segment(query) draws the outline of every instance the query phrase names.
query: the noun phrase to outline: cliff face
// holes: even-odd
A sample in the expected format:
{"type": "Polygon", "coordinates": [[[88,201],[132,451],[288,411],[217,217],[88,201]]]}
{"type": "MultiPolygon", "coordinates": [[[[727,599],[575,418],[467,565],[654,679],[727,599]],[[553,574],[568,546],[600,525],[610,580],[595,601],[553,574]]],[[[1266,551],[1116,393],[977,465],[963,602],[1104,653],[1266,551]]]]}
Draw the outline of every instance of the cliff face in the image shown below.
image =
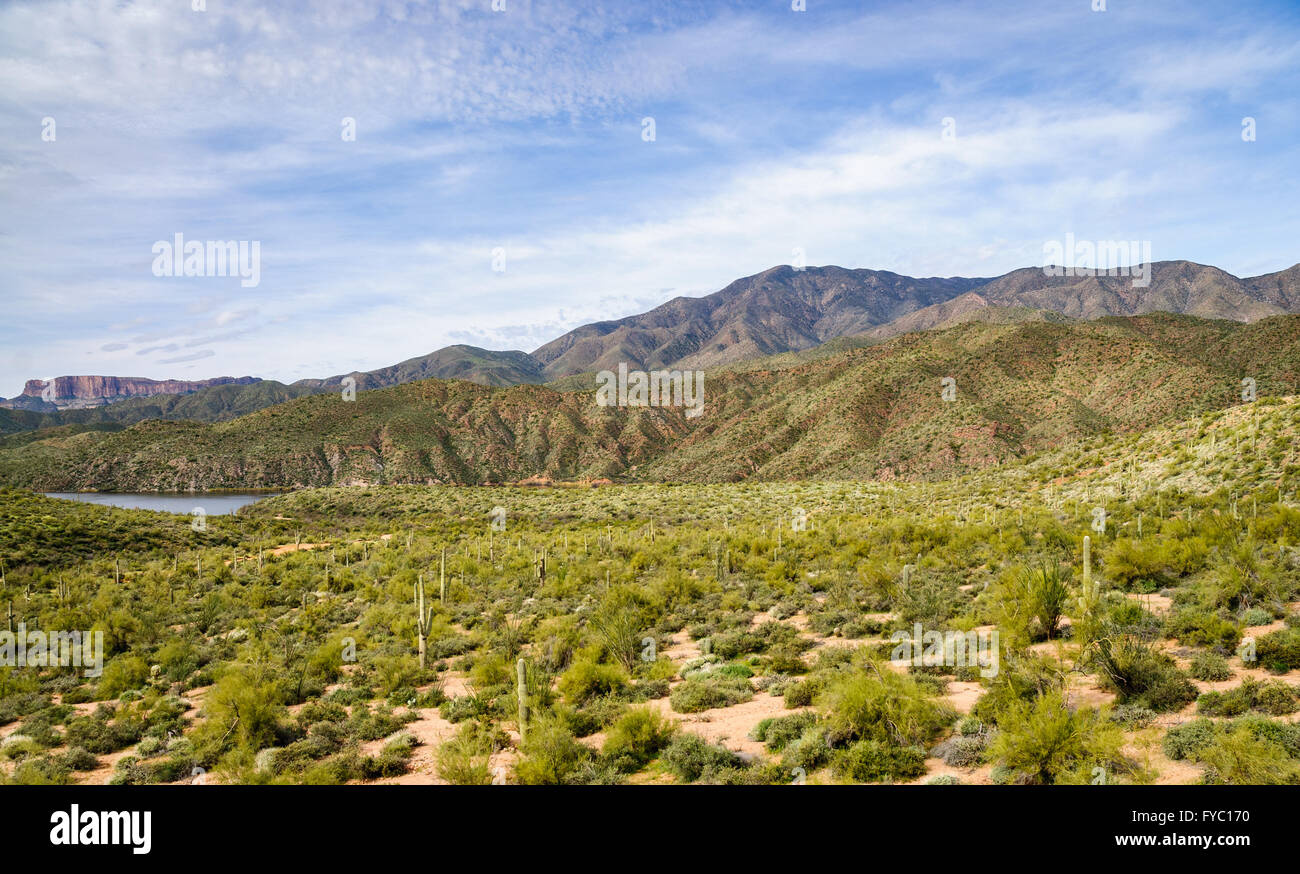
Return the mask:
{"type": "Polygon", "coordinates": [[[46,411],[98,407],[128,398],[164,394],[187,394],[210,386],[231,384],[246,385],[261,381],[253,377],[222,377],[195,381],[173,380],[154,380],[145,378],[102,376],[60,376],[49,382],[35,378],[27,382],[21,395],[6,401],[0,401],[0,406],[12,409],[46,411]]]}

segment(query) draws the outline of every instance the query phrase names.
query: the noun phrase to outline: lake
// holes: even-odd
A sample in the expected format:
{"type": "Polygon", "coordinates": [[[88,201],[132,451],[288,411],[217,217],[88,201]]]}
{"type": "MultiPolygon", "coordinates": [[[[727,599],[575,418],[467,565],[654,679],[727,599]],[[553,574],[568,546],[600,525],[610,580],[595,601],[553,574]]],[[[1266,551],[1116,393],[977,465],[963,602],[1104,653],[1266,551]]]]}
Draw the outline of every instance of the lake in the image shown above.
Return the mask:
{"type": "Polygon", "coordinates": [[[195,508],[201,508],[206,515],[228,515],[242,507],[262,499],[272,497],[279,493],[258,492],[253,493],[223,492],[214,494],[202,493],[185,494],[169,493],[45,493],[47,497],[132,509],[142,509],[190,515],[195,508]]]}

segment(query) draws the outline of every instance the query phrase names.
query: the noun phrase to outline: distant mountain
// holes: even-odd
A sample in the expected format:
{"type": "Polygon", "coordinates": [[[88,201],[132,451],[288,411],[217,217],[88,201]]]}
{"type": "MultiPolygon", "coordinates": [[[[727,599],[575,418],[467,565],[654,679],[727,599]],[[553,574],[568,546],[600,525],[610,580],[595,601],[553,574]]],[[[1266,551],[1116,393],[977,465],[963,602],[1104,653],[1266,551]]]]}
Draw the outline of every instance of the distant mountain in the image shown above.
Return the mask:
{"type": "Polygon", "coordinates": [[[603,369],[613,370],[623,361],[632,369],[673,368],[708,369],[746,359],[811,348],[834,338],[861,333],[921,308],[947,300],[987,283],[989,279],[943,278],[916,279],[889,272],[828,266],[797,270],[789,266],[781,266],[735,281],[720,291],[702,298],[679,297],[644,314],[582,326],[535,350],[531,355],[543,364],[548,379],[603,369]]]}
{"type": "Polygon", "coordinates": [[[16,434],[0,439],[0,482],[46,490],[94,489],[128,491],[319,486],[328,484],[517,481],[537,474],[557,479],[600,477],[623,480],[708,481],[816,478],[930,479],[974,470],[1105,433],[1129,433],[1240,403],[1242,378],[1255,378],[1259,396],[1293,394],[1300,379],[1300,316],[1271,317],[1252,324],[1155,314],[1090,322],[1014,321],[964,323],[948,329],[909,334],[809,361],[710,372],[705,382],[704,415],[687,419],[680,407],[612,408],[597,406],[591,390],[564,392],[530,384],[501,388],[433,379],[365,392],[349,403],[332,394],[304,397],[223,423],[147,422],[112,431],[16,434]],[[941,398],[942,378],[956,380],[955,400],[941,398]]]}
{"type": "Polygon", "coordinates": [[[1276,273],[1242,279],[1214,267],[1182,261],[1152,263],[1149,285],[1137,286],[1131,276],[1048,276],[1042,268],[1022,268],[996,278],[914,278],[884,271],[827,266],[802,269],[782,265],[735,281],[716,293],[699,298],[679,297],[644,314],[581,326],[531,352],[495,351],[464,345],[451,346],[381,369],[284,384],[243,377],[185,383],[103,377],[61,377],[55,381],[54,404],[40,399],[45,382],[31,380],[21,396],[0,406],[55,416],[37,420],[0,414],[0,434],[43,427],[131,424],[148,418],[218,422],[303,395],[335,391],[351,376],[358,390],[372,390],[430,378],[460,379],[488,386],[550,383],[565,390],[585,386],[593,370],[615,370],[623,362],[631,369],[754,369],[747,363],[783,354],[792,361],[816,359],[904,334],[950,327],[963,323],[1083,320],[1164,312],[1244,322],[1300,311],[1300,264],[1276,273]],[[148,400],[170,390],[187,392],[190,400],[148,400]],[[112,410],[102,416],[85,414],[94,409],[112,410]]]}
{"type": "Polygon", "coordinates": [[[460,379],[488,386],[500,386],[546,382],[541,363],[523,351],[491,351],[467,345],[453,345],[438,350],[425,356],[409,359],[398,364],[368,372],[355,372],[317,380],[306,379],[297,381],[292,385],[319,388],[334,388],[340,386],[343,380],[349,376],[355,379],[357,390],[381,388],[430,378],[460,379]]]}
{"type": "Polygon", "coordinates": [[[253,377],[221,377],[196,381],[172,380],[157,380],[133,377],[97,376],[61,376],[48,381],[38,379],[28,380],[22,393],[13,399],[0,399],[0,407],[38,412],[50,412],[98,407],[130,398],[191,393],[211,386],[230,385],[247,385],[260,381],[253,377]]]}

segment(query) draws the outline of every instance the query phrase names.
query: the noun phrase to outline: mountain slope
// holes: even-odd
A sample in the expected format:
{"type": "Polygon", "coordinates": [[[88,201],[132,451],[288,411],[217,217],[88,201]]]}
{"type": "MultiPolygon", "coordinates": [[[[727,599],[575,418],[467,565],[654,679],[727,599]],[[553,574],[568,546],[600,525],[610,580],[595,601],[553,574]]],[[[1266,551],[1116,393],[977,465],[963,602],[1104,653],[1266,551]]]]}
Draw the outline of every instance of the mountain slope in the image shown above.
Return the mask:
{"type": "Polygon", "coordinates": [[[860,333],[912,311],[954,297],[989,281],[984,279],[940,278],[914,279],[885,271],[851,270],[833,266],[798,269],[782,265],[736,281],[720,291],[702,298],[677,298],[646,313],[622,319],[583,326],[535,350],[531,355],[543,364],[548,378],[617,367],[623,361],[633,370],[664,367],[706,369],[745,359],[810,348],[833,338],[860,333]]]}
{"type": "Polygon", "coordinates": [[[679,408],[601,409],[590,391],[561,393],[539,385],[492,389],[467,382],[431,380],[358,394],[354,403],[334,394],[306,397],[229,422],[212,425],[148,422],[114,433],[63,434],[0,449],[0,481],[43,489],[166,490],[305,486],[355,482],[477,482],[517,480],[532,476],[711,481],[807,478],[936,478],[977,469],[1105,432],[1131,433],[1160,423],[1240,403],[1241,378],[1255,378],[1260,396],[1290,394],[1300,377],[1300,316],[1273,317],[1253,324],[1155,315],[1084,323],[968,323],[943,331],[900,336],[885,343],[790,366],[710,373],[705,384],[704,416],[688,420],[679,408]],[[942,401],[940,379],[956,378],[956,401],[942,401]]]}
{"type": "Polygon", "coordinates": [[[332,388],[340,386],[345,378],[352,377],[358,390],[381,388],[430,378],[449,379],[460,379],[488,386],[504,386],[520,384],[540,383],[546,381],[540,363],[523,351],[494,351],[466,345],[453,345],[438,350],[428,355],[409,359],[398,364],[372,371],[338,375],[321,380],[299,380],[292,385],[317,388],[332,388]]]}

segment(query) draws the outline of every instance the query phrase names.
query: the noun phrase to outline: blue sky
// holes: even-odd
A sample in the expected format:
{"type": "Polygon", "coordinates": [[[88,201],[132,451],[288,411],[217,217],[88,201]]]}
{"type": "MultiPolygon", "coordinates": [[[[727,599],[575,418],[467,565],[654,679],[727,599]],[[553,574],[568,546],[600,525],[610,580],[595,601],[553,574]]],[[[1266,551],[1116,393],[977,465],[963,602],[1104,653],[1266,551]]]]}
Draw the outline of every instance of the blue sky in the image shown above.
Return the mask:
{"type": "Polygon", "coordinates": [[[1186,258],[1246,276],[1282,269],[1300,260],[1300,6],[1290,2],[1187,3],[1108,0],[1102,13],[1090,1],[845,3],[810,0],[800,13],[786,0],[746,3],[596,3],[507,0],[501,13],[487,0],[456,2],[246,2],[149,2],[10,2],[0,5],[0,265],[0,396],[17,395],[26,379],[88,373],[187,379],[248,374],[286,381],[382,366],[453,343],[529,350],[579,324],[637,313],[679,295],[701,295],[806,252],[807,263],[888,269],[912,275],[992,275],[1041,262],[1044,242],[1065,238],[1150,241],[1154,260],[1186,258]],[[237,277],[154,277],[152,245],[180,233],[187,239],[260,241],[261,283],[245,289],[237,277]],[[1255,118],[1256,141],[1242,141],[1242,118],[1255,118]],[[343,118],[356,119],[355,141],[341,138],[343,118]],[[43,118],[55,119],[55,141],[42,139],[43,118]],[[654,118],[655,140],[643,140],[643,118],[654,118]],[[504,271],[493,270],[493,249],[505,250],[504,271]]]}

